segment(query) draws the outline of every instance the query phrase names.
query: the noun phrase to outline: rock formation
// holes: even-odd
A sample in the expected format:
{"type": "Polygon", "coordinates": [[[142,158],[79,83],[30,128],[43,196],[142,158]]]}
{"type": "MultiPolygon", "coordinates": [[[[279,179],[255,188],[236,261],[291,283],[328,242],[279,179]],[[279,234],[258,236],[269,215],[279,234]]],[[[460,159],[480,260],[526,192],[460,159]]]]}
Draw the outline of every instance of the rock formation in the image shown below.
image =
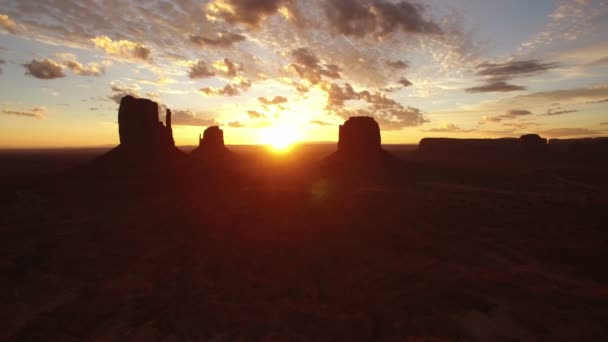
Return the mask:
{"type": "Polygon", "coordinates": [[[186,161],[184,154],[176,148],[172,134],[171,121],[171,110],[166,110],[166,125],[159,121],[158,104],[148,99],[138,99],[131,96],[125,96],[121,100],[118,112],[119,136],[120,144],[110,151],[89,163],[85,168],[90,173],[97,173],[114,177],[138,177],[144,174],[164,174],[168,168],[183,168],[186,161]]]}
{"type": "Polygon", "coordinates": [[[521,136],[518,141],[519,141],[520,147],[521,147],[528,150],[538,150],[545,149],[547,146],[547,140],[548,139],[542,138],[537,134],[527,134],[521,136]]]}
{"type": "Polygon", "coordinates": [[[378,124],[372,117],[362,116],[350,117],[344,124],[339,126],[339,134],[338,151],[327,158],[331,161],[335,161],[362,166],[376,166],[380,165],[385,166],[387,162],[393,162],[397,160],[382,148],[381,141],[380,128],[378,124]]]}
{"type": "Polygon", "coordinates": [[[158,104],[148,99],[138,99],[128,95],[121,99],[118,116],[120,145],[125,149],[138,151],[147,150],[153,150],[161,148],[170,148],[175,146],[172,134],[171,121],[171,112],[167,109],[166,118],[166,126],[159,120],[158,109],[158,104]]]}
{"type": "Polygon", "coordinates": [[[360,116],[358,117],[350,117],[344,124],[339,126],[339,130],[338,153],[346,155],[375,154],[382,151],[380,129],[376,121],[372,117],[360,116]]]}
{"type": "Polygon", "coordinates": [[[524,162],[527,164],[541,162],[546,162],[552,158],[546,139],[541,137],[537,134],[527,134],[517,138],[479,139],[430,138],[424,138],[420,141],[418,149],[413,155],[414,159],[452,163],[473,164],[481,164],[490,166],[511,165],[518,162],[524,162]]]}
{"type": "Polygon", "coordinates": [[[205,160],[216,163],[220,163],[225,161],[234,157],[233,153],[224,145],[224,140],[223,131],[217,126],[213,126],[206,128],[202,136],[199,135],[199,146],[192,151],[191,155],[196,158],[205,160]]]}

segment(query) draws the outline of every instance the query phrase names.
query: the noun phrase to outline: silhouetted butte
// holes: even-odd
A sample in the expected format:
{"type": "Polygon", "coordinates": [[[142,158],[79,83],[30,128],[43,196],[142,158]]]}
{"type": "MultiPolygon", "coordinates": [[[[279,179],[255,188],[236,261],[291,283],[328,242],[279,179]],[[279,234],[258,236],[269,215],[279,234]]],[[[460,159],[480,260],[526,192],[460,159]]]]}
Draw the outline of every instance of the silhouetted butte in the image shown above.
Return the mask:
{"type": "Polygon", "coordinates": [[[351,165],[364,166],[385,166],[388,164],[393,163],[398,160],[381,147],[381,139],[380,128],[377,122],[372,117],[362,116],[355,116],[348,119],[344,124],[339,126],[339,130],[338,151],[328,157],[329,161],[339,162],[351,165]]]}
{"type": "Polygon", "coordinates": [[[225,146],[224,141],[223,130],[216,126],[212,126],[207,128],[206,128],[202,136],[199,136],[199,146],[192,151],[191,154],[194,158],[213,164],[219,164],[233,161],[235,154],[225,146]]]}

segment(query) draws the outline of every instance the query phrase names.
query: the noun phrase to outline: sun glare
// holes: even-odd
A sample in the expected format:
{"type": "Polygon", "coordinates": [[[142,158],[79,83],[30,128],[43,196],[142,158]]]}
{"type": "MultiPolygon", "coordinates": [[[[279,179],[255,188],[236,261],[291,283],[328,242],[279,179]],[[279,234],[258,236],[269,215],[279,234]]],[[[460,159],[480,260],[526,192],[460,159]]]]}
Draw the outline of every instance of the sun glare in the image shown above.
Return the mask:
{"type": "Polygon", "coordinates": [[[296,127],[282,125],[269,128],[264,136],[265,138],[265,144],[269,145],[274,151],[279,152],[283,152],[289,150],[292,146],[297,140],[299,135],[296,127]]]}

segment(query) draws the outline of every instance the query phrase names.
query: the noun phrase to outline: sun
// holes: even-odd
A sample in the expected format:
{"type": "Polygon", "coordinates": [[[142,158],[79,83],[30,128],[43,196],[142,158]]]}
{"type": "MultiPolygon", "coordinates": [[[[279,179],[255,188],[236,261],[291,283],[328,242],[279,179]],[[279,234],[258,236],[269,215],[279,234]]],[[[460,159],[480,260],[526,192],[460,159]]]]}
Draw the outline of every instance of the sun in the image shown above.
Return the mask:
{"type": "Polygon", "coordinates": [[[264,143],[270,146],[274,151],[279,152],[283,152],[289,150],[299,137],[299,133],[296,127],[288,125],[279,125],[268,128],[264,133],[264,143]]]}

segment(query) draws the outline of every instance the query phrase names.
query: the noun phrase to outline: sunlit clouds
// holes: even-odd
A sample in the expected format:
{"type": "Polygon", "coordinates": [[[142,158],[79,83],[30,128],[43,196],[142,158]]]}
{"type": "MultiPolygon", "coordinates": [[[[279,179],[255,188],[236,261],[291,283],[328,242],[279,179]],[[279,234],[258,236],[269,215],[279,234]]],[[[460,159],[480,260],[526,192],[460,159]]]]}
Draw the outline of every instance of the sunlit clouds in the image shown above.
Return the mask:
{"type": "MultiPolygon", "coordinates": [[[[463,0],[448,1],[370,0],[338,1],[304,0],[254,0],[172,1],[144,4],[126,1],[117,6],[102,1],[85,5],[77,1],[45,2],[0,0],[0,85],[0,110],[36,114],[28,109],[44,106],[61,115],[45,116],[52,128],[68,123],[76,127],[87,127],[94,139],[97,128],[99,144],[111,144],[117,104],[122,96],[147,97],[175,110],[178,129],[174,133],[178,144],[189,143],[201,128],[215,123],[224,126],[226,142],[271,144],[263,135],[279,126],[299,141],[336,141],[337,125],[352,115],[373,116],[386,134],[386,143],[414,143],[424,136],[494,137],[496,132],[511,136],[539,130],[564,137],[586,131],[592,135],[606,134],[606,115],[608,51],[604,32],[608,31],[606,0],[562,0],[555,2],[536,2],[525,8],[515,3],[489,2],[476,5],[463,0]],[[490,11],[501,11],[504,17],[486,21],[490,11]],[[13,102],[25,105],[22,111],[12,109],[13,102]],[[520,18],[516,28],[508,18],[520,18]]],[[[4,131],[23,124],[32,129],[38,120],[17,121],[29,116],[5,113],[0,118],[4,131]]]]}

